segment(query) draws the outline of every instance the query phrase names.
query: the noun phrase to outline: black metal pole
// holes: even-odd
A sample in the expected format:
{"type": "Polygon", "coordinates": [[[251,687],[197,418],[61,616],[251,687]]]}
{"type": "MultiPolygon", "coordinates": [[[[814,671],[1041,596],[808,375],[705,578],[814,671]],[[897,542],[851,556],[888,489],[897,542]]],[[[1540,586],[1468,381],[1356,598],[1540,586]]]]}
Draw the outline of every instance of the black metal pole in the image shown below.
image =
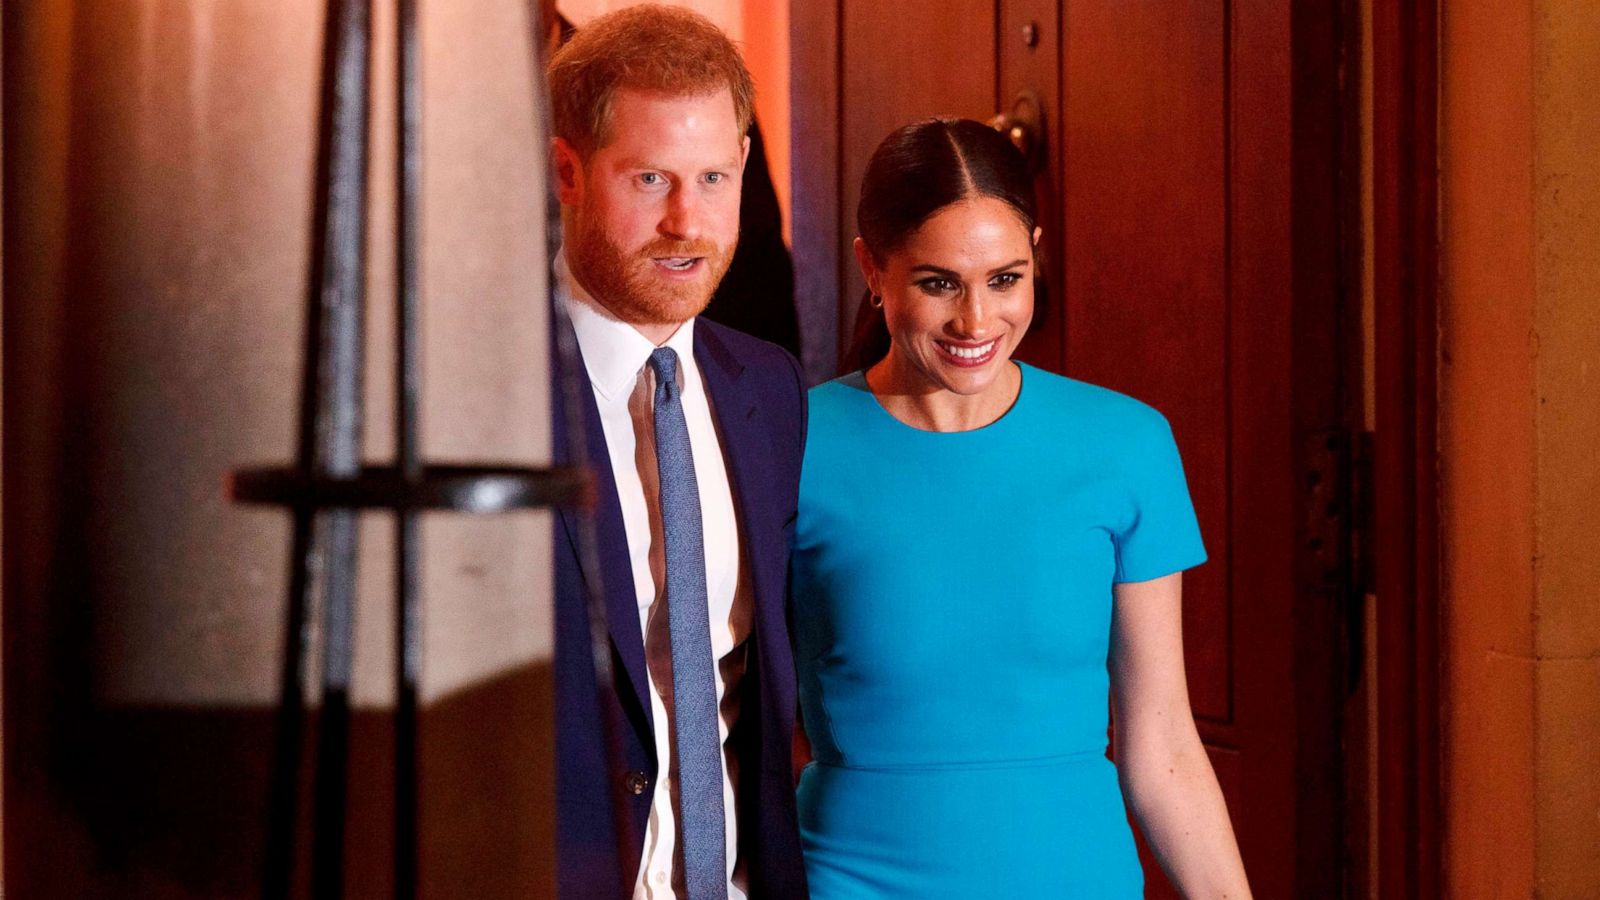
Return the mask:
{"type": "MultiPolygon", "coordinates": [[[[287,506],[293,513],[290,584],[271,785],[263,898],[287,900],[294,879],[311,609],[324,615],[320,721],[315,759],[311,888],[315,900],[338,898],[343,892],[358,508],[392,508],[397,518],[395,895],[410,900],[418,891],[418,685],[420,666],[418,515],[423,508],[482,513],[579,503],[589,494],[578,467],[423,466],[418,439],[419,373],[419,257],[418,248],[420,84],[415,0],[398,0],[398,133],[396,465],[392,469],[361,466],[365,218],[371,49],[371,0],[327,0],[297,460],[291,468],[248,468],[233,472],[230,491],[236,501],[287,506]]],[[[593,654],[611,761],[620,768],[622,712],[615,692],[602,597],[597,581],[586,584],[593,654]]],[[[560,385],[576,466],[585,459],[580,393],[570,378],[560,385]]],[[[580,364],[565,310],[554,298],[552,281],[551,310],[562,371],[580,364]]],[[[543,84],[543,38],[534,4],[535,115],[549,127],[548,99],[543,84]]],[[[631,843],[626,800],[619,780],[613,791],[617,843],[623,854],[631,843]]],[[[546,197],[547,247],[551,260],[559,246],[559,209],[552,182],[546,197]]],[[[597,571],[592,521],[584,517],[580,547],[586,570],[597,571]]]]}
{"type": "MultiPolygon", "coordinates": [[[[418,247],[420,90],[416,0],[399,0],[397,14],[397,201],[396,241],[397,271],[396,322],[397,331],[395,424],[398,467],[408,484],[420,483],[422,475],[418,444],[418,414],[420,387],[418,349],[419,269],[418,247]]],[[[418,684],[420,675],[419,542],[417,513],[404,509],[397,512],[395,672],[397,689],[395,715],[395,817],[394,896],[399,900],[413,900],[417,892],[418,836],[418,684]]]]}
{"type": "MultiPolygon", "coordinates": [[[[330,0],[328,14],[327,88],[323,124],[328,135],[326,193],[318,207],[326,210],[313,258],[320,257],[318,322],[322,343],[317,383],[316,469],[333,478],[355,478],[361,473],[363,331],[368,102],[371,50],[371,0],[330,0]]],[[[325,536],[323,572],[324,656],[321,711],[316,763],[313,845],[313,896],[321,900],[342,895],[344,828],[348,781],[349,701],[356,566],[356,512],[342,509],[324,513],[325,536]]]]}
{"type": "MultiPolygon", "coordinates": [[[[298,469],[309,478],[358,474],[360,469],[361,379],[361,319],[366,153],[365,133],[369,13],[365,0],[329,0],[326,17],[297,461],[298,469]]],[[[344,764],[348,722],[349,631],[353,596],[355,544],[354,512],[345,509],[322,513],[307,502],[295,508],[289,594],[271,789],[263,896],[271,900],[289,897],[295,854],[307,646],[307,612],[319,594],[325,610],[327,646],[316,786],[318,884],[342,880],[342,838],[328,839],[329,831],[342,831],[344,764]]]]}
{"type": "Polygon", "coordinates": [[[264,900],[285,900],[289,895],[298,809],[301,745],[304,717],[304,683],[307,640],[306,619],[310,584],[316,579],[317,559],[313,538],[313,515],[310,508],[294,509],[290,581],[275,733],[273,765],[270,781],[267,843],[262,893],[264,900]]]}

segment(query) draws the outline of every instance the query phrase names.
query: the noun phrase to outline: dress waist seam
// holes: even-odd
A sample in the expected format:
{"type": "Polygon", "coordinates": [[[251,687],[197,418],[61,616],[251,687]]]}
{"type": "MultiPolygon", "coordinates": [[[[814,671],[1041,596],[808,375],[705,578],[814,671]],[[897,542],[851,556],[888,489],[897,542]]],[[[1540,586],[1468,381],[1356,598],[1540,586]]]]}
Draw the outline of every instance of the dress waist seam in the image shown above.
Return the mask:
{"type": "Polygon", "coordinates": [[[1039,757],[988,761],[982,760],[929,763],[864,765],[820,760],[815,760],[810,764],[826,768],[860,772],[904,774],[1014,769],[1045,768],[1066,765],[1079,765],[1097,762],[1111,764],[1103,749],[1039,757]]]}

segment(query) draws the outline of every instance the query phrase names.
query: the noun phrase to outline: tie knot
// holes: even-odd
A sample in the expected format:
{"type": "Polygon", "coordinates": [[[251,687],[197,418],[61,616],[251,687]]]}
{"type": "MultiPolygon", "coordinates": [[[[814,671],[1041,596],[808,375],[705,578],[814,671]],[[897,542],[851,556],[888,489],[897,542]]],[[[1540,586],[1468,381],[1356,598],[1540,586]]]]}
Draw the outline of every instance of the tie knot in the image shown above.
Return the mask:
{"type": "Polygon", "coordinates": [[[649,359],[649,364],[656,378],[658,390],[663,386],[676,386],[676,377],[678,362],[677,354],[669,347],[660,347],[653,351],[649,359]]]}

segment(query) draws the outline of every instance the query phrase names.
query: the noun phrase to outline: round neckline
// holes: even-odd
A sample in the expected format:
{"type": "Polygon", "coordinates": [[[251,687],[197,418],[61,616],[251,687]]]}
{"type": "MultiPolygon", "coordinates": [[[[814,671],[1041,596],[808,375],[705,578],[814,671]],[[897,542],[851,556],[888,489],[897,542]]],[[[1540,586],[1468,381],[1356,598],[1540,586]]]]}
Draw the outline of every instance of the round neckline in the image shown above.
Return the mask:
{"type": "Polygon", "coordinates": [[[1017,394],[1010,406],[991,422],[974,428],[951,431],[941,431],[921,428],[901,420],[885,407],[871,387],[863,368],[841,379],[853,383],[851,387],[865,394],[867,400],[881,417],[901,429],[911,433],[936,437],[959,437],[965,435],[976,435],[994,432],[1007,422],[1017,417],[1017,412],[1028,389],[1030,365],[1016,360],[1009,360],[1017,367],[1019,374],[1019,385],[1017,394]]]}

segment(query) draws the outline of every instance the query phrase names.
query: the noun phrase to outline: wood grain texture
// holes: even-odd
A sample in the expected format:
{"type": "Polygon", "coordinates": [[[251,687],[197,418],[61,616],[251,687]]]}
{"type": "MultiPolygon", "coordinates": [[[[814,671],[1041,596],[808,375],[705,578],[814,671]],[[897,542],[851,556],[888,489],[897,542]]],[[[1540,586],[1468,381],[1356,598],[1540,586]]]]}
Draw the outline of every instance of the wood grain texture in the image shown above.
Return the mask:
{"type": "Polygon", "coordinates": [[[1254,0],[1233,3],[1229,34],[1230,94],[1230,314],[1241,326],[1231,331],[1229,400],[1237,415],[1229,437],[1232,471],[1245,480],[1234,492],[1229,536],[1234,548],[1229,590],[1236,599],[1234,637],[1237,647],[1250,649],[1236,674],[1235,716],[1240,736],[1248,737],[1246,796],[1229,798],[1246,865],[1258,897],[1296,896],[1298,842],[1320,836],[1315,822],[1304,835],[1294,811],[1297,731],[1301,716],[1315,714],[1295,706],[1292,686],[1297,670],[1292,651],[1298,590],[1295,561],[1301,524],[1299,447],[1294,443],[1292,382],[1294,321],[1291,171],[1293,77],[1290,10],[1283,4],[1254,0]]]}
{"type": "Polygon", "coordinates": [[[1444,895],[1441,796],[1441,734],[1439,534],[1437,452],[1437,166],[1438,4],[1433,0],[1374,5],[1373,42],[1373,174],[1376,427],[1381,438],[1376,445],[1376,589],[1379,596],[1406,600],[1377,604],[1377,822],[1379,897],[1430,900],[1444,895]]]}
{"type": "Polygon", "coordinates": [[[1153,405],[1167,416],[1182,449],[1189,485],[1213,563],[1186,575],[1184,608],[1191,695],[1197,716],[1224,723],[1231,720],[1228,608],[1228,457],[1227,134],[1223,5],[1217,2],[1128,4],[1105,0],[1079,0],[1067,3],[1066,214],[1067,373],[1127,393],[1153,405]]]}
{"type": "Polygon", "coordinates": [[[843,0],[840,24],[842,64],[840,90],[840,204],[839,257],[842,270],[838,296],[842,342],[847,340],[865,286],[850,247],[855,235],[855,210],[866,165],[874,149],[894,129],[929,116],[958,116],[984,120],[993,114],[996,73],[995,44],[995,8],[991,3],[973,2],[940,6],[935,14],[918,3],[843,0]]]}
{"type": "Polygon", "coordinates": [[[1039,285],[1033,323],[1015,356],[1053,372],[1065,370],[1066,300],[1064,289],[1064,226],[1061,177],[1063,153],[1062,100],[1063,11],[1058,0],[1007,0],[1000,4],[997,38],[998,74],[995,112],[1007,112],[1022,92],[1037,93],[1043,107],[1044,166],[1035,177],[1035,196],[1042,233],[1037,252],[1039,285]],[[1034,42],[1029,42],[1030,27],[1034,42]]]}

